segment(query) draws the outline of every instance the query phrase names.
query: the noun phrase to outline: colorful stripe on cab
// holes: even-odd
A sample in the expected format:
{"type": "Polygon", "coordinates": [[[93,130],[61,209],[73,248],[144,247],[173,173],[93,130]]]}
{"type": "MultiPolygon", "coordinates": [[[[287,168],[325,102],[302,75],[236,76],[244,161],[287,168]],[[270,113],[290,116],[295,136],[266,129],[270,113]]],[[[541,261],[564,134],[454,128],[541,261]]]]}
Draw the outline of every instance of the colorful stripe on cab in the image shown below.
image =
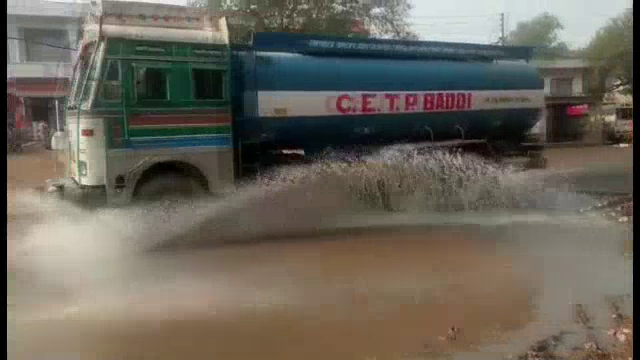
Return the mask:
{"type": "Polygon", "coordinates": [[[233,144],[232,141],[232,136],[228,136],[214,137],[210,136],[202,137],[180,137],[158,138],[132,138],[129,142],[129,147],[136,149],[137,148],[167,148],[190,147],[210,147],[231,149],[233,144]]]}
{"type": "Polygon", "coordinates": [[[158,128],[187,127],[206,127],[227,126],[231,126],[231,118],[230,114],[189,114],[171,115],[149,114],[147,115],[132,115],[129,120],[129,126],[131,129],[138,128],[158,128]]]}

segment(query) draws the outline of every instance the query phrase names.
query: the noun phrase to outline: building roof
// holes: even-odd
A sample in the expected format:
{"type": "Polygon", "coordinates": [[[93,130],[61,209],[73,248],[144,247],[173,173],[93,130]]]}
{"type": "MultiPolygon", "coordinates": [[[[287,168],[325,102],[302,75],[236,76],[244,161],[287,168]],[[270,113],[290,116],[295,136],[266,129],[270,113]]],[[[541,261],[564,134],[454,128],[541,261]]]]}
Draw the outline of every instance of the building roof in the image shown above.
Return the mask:
{"type": "Polygon", "coordinates": [[[582,68],[588,68],[592,66],[586,61],[582,59],[561,59],[557,60],[534,60],[530,63],[541,69],[569,69],[571,68],[575,69],[582,68]]]}
{"type": "Polygon", "coordinates": [[[78,18],[85,17],[88,12],[89,6],[88,2],[76,0],[7,0],[7,15],[38,16],[50,16],[61,17],[78,18]]]}

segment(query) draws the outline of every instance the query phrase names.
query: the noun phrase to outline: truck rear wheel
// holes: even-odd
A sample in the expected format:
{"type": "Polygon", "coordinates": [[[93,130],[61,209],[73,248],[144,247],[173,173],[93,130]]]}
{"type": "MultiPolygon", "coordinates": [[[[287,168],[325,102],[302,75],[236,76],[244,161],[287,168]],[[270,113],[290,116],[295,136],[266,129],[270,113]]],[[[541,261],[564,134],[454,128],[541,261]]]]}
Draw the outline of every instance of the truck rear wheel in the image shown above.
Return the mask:
{"type": "Polygon", "coordinates": [[[136,201],[149,202],[189,200],[203,196],[206,192],[205,188],[195,179],[191,176],[180,174],[169,173],[158,175],[141,184],[134,193],[134,198],[136,201]]]}

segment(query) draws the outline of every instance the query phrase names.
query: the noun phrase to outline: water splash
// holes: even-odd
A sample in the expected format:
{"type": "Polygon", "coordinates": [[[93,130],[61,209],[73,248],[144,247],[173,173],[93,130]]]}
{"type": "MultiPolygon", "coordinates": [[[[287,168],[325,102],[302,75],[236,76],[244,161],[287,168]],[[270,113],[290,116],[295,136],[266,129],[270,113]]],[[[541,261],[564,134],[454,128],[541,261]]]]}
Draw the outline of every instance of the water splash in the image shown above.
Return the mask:
{"type": "MultiPolygon", "coordinates": [[[[440,151],[421,152],[411,145],[386,148],[372,156],[358,157],[343,153],[331,153],[311,165],[284,167],[262,176],[223,198],[202,200],[188,203],[87,211],[50,199],[45,201],[29,196],[24,198],[23,208],[38,209],[45,219],[27,235],[22,251],[30,257],[39,252],[39,264],[62,258],[64,263],[85,262],[136,254],[166,243],[220,243],[231,239],[239,241],[272,234],[276,236],[331,227],[344,219],[358,215],[390,212],[413,214],[424,214],[518,209],[575,208],[577,202],[593,202],[589,198],[570,193],[569,188],[545,185],[544,177],[496,164],[472,155],[440,151]]],[[[65,264],[52,263],[48,267],[55,268],[65,264]]]]}
{"type": "Polygon", "coordinates": [[[567,202],[579,196],[570,193],[568,186],[549,186],[543,182],[544,178],[520,171],[511,166],[503,166],[474,155],[442,151],[420,152],[417,148],[409,146],[399,146],[385,149],[379,153],[369,157],[351,157],[347,154],[335,153],[311,165],[279,169],[258,179],[257,186],[269,192],[287,191],[293,187],[315,188],[322,184],[323,191],[341,192],[344,197],[350,199],[355,206],[375,210],[399,212],[430,212],[475,211],[503,209],[518,209],[562,206],[561,202],[567,202]]]}

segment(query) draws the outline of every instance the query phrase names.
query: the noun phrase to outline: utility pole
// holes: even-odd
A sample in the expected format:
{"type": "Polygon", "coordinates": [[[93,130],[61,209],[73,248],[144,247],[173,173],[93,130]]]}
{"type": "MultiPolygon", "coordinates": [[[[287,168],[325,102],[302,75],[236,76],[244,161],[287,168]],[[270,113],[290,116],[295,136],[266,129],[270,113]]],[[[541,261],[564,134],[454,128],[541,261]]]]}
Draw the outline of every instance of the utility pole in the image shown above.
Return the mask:
{"type": "Polygon", "coordinates": [[[499,43],[504,46],[506,38],[505,37],[505,24],[504,13],[502,13],[501,12],[500,17],[501,36],[499,42],[499,43]]]}

